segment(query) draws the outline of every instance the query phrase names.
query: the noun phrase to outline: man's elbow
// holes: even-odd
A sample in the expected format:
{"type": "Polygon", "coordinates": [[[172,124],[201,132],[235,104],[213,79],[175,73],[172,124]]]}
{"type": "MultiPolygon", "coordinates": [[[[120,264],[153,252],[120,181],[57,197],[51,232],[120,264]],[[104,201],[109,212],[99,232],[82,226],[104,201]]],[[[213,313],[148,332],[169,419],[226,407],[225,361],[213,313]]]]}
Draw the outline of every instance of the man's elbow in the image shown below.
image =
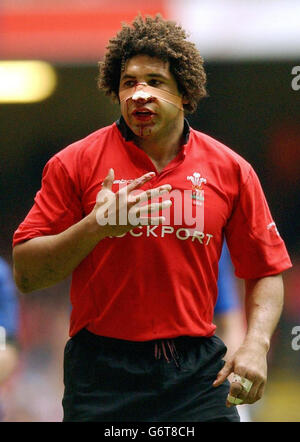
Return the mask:
{"type": "Polygon", "coordinates": [[[34,289],[31,285],[29,277],[26,274],[26,272],[24,268],[25,259],[22,253],[22,249],[20,246],[16,246],[13,250],[13,275],[16,286],[21,293],[29,293],[33,291],[34,289]]]}
{"type": "Polygon", "coordinates": [[[23,294],[32,292],[34,289],[30,284],[29,278],[27,278],[25,274],[16,270],[15,266],[14,265],[13,273],[14,279],[16,286],[21,293],[23,293],[23,294]]]}

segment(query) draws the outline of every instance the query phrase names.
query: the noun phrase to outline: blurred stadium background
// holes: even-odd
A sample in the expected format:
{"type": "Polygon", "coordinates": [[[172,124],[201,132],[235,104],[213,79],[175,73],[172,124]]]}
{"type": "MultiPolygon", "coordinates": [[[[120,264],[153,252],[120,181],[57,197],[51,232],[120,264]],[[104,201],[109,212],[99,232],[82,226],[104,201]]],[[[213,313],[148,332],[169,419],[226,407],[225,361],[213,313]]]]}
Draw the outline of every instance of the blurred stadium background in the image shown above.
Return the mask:
{"type": "MultiPolygon", "coordinates": [[[[252,420],[257,421],[300,421],[300,350],[292,350],[292,329],[300,324],[300,261],[299,208],[300,122],[300,91],[292,88],[292,68],[300,65],[300,2],[296,0],[154,0],[150,2],[134,0],[1,0],[0,11],[0,189],[0,227],[0,254],[11,263],[11,241],[13,233],[31,206],[36,192],[39,188],[43,166],[52,155],[74,141],[118,118],[120,110],[96,89],[97,63],[102,57],[109,39],[120,27],[122,21],[130,21],[139,13],[152,15],[159,12],[166,18],[175,19],[189,31],[206,61],[209,97],[200,103],[197,113],[188,118],[194,127],[219,139],[250,161],[259,175],[278,228],[288,247],[295,267],[285,274],[286,290],[286,303],[279,326],[274,336],[269,357],[269,380],[264,398],[252,407],[252,420]],[[29,60],[42,63],[28,64],[29,60]]],[[[53,288],[20,296],[21,319],[20,328],[20,364],[15,374],[0,390],[0,399],[4,404],[6,421],[60,421],[62,417],[61,401],[62,389],[62,353],[67,338],[69,313],[68,294],[69,280],[53,288]]]]}

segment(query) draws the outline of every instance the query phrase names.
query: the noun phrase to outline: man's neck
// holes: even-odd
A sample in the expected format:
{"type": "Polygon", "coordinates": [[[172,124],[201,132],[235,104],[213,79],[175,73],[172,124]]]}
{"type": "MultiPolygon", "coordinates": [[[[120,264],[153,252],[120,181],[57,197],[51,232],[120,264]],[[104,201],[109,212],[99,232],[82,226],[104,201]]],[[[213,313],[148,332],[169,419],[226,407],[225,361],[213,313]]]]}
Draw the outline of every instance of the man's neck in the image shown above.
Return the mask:
{"type": "Polygon", "coordinates": [[[134,136],[134,140],[135,144],[143,150],[150,158],[158,170],[159,171],[163,169],[173,158],[175,158],[184,142],[183,130],[184,128],[184,122],[183,120],[177,125],[175,131],[174,128],[169,131],[166,131],[163,135],[161,134],[157,137],[153,137],[145,138],[134,136]]]}
{"type": "Polygon", "coordinates": [[[142,139],[134,135],[134,134],[127,125],[123,117],[121,117],[116,123],[119,130],[126,141],[132,141],[139,147],[149,156],[159,172],[177,155],[181,148],[181,146],[187,143],[190,135],[190,129],[188,121],[185,118],[182,123],[180,122],[171,127],[166,130],[166,136],[162,137],[160,135],[158,140],[151,139],[142,139]]]}

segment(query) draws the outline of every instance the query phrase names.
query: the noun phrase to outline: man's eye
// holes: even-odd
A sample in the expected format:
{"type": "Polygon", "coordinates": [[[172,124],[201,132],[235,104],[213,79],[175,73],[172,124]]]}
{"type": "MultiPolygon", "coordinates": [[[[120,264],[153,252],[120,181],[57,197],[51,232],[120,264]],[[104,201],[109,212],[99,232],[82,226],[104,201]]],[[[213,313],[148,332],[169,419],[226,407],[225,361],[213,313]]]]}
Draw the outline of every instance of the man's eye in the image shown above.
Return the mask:
{"type": "Polygon", "coordinates": [[[162,82],[156,79],[152,79],[147,83],[151,86],[152,86],[156,87],[159,86],[162,82]]]}
{"type": "Polygon", "coordinates": [[[134,86],[136,82],[133,80],[128,80],[124,82],[124,86],[127,87],[132,87],[134,86]]]}

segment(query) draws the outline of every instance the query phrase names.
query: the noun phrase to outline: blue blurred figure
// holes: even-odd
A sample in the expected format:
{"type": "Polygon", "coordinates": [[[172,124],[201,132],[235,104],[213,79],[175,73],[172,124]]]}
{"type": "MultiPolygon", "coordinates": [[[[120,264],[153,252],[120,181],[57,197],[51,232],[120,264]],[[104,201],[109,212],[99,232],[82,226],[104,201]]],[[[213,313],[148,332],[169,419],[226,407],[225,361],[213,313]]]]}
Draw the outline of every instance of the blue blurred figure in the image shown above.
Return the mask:
{"type": "Polygon", "coordinates": [[[19,323],[19,306],[17,297],[15,284],[13,278],[12,271],[9,265],[4,259],[0,257],[0,327],[4,328],[6,332],[6,340],[12,342],[16,342],[17,338],[18,329],[19,323]]]}
{"type": "MultiPolygon", "coordinates": [[[[243,311],[241,303],[241,299],[236,277],[235,277],[230,255],[226,242],[224,243],[219,263],[218,292],[217,302],[215,306],[215,311],[214,322],[217,327],[217,334],[223,341],[227,347],[227,352],[224,359],[230,359],[231,357],[240,346],[242,343],[245,335],[246,325],[243,311]]],[[[241,421],[251,421],[248,405],[242,405],[237,407],[240,415],[241,421]]]]}
{"type": "MultiPolygon", "coordinates": [[[[0,257],[0,388],[14,371],[18,362],[18,340],[19,318],[19,305],[11,268],[5,260],[0,257]]],[[[3,414],[1,404],[0,405],[0,420],[3,420],[3,414]]]]}

